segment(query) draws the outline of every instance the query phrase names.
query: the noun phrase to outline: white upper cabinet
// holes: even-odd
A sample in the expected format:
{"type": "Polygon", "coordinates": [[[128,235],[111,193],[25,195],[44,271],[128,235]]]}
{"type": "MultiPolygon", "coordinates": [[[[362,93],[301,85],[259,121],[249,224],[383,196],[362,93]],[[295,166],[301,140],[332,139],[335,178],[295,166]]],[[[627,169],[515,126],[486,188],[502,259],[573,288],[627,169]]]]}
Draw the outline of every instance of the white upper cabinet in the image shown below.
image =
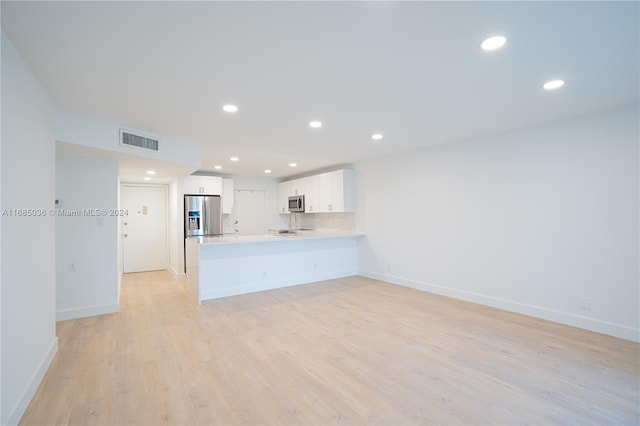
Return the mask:
{"type": "Polygon", "coordinates": [[[182,187],[182,193],[185,195],[222,195],[222,177],[206,176],[190,175],[181,179],[182,187]]]}
{"type": "Polygon", "coordinates": [[[222,195],[222,178],[218,177],[206,176],[202,176],[201,185],[202,183],[203,193],[205,195],[222,195]]]}
{"type": "Polygon", "coordinates": [[[288,197],[293,194],[290,194],[290,182],[280,182],[278,185],[278,213],[289,213],[288,206],[288,197]]]}
{"type": "Polygon", "coordinates": [[[318,175],[303,178],[303,179],[305,200],[305,213],[312,213],[319,212],[319,200],[318,175]]]}
{"type": "Polygon", "coordinates": [[[355,180],[353,170],[344,169],[322,174],[318,176],[319,188],[319,212],[351,212],[355,211],[355,180]]]}
{"type": "Polygon", "coordinates": [[[319,192],[318,190],[319,206],[319,212],[329,212],[334,211],[333,190],[333,173],[324,173],[319,175],[318,174],[319,192]]]}
{"type": "Polygon", "coordinates": [[[305,195],[305,182],[304,178],[302,179],[298,179],[291,181],[287,182],[289,183],[288,191],[290,196],[299,195],[305,195]]]}
{"type": "Polygon", "coordinates": [[[222,179],[222,214],[233,214],[234,206],[234,184],[233,179],[222,179]]]}
{"type": "Polygon", "coordinates": [[[353,170],[344,169],[330,172],[285,182],[280,182],[278,190],[278,213],[288,213],[288,197],[294,195],[305,195],[305,213],[348,212],[355,212],[355,176],[353,170]]]}
{"type": "Polygon", "coordinates": [[[201,189],[200,184],[200,176],[187,176],[181,179],[182,193],[185,194],[200,194],[201,189]]]}

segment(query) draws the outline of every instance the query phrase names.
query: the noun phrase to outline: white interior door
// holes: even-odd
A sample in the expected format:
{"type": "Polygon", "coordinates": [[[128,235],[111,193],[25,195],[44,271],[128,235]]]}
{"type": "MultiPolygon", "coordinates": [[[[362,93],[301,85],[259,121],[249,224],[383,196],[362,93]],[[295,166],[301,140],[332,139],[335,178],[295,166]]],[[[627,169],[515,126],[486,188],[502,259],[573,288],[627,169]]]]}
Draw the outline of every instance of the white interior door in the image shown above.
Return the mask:
{"type": "Polygon", "coordinates": [[[167,268],[168,251],[167,242],[167,189],[163,186],[138,186],[122,185],[121,190],[121,198],[120,203],[122,209],[128,210],[128,215],[123,217],[122,232],[123,269],[124,273],[160,270],[167,268]]]}
{"type": "Polygon", "coordinates": [[[267,233],[266,216],[266,195],[265,191],[259,190],[235,190],[235,209],[236,229],[239,235],[260,235],[267,233]]]}

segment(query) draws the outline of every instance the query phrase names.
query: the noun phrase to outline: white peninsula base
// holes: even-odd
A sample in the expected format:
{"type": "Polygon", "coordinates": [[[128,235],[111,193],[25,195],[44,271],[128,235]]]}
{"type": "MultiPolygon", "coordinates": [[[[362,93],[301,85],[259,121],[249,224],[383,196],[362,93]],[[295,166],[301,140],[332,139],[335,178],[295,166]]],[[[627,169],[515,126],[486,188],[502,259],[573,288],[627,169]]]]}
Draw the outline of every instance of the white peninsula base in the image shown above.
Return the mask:
{"type": "Polygon", "coordinates": [[[260,291],[355,275],[357,274],[357,246],[362,234],[352,233],[306,233],[293,236],[276,236],[272,235],[199,238],[191,238],[187,240],[187,288],[193,301],[199,304],[205,300],[260,291]]]}

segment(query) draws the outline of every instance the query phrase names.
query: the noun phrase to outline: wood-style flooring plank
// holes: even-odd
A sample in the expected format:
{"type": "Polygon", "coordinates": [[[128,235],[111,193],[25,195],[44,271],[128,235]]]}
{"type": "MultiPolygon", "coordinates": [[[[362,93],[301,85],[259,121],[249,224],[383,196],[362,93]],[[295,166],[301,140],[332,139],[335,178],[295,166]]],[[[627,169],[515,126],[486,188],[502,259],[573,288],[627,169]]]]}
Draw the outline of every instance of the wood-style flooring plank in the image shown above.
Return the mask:
{"type": "Polygon", "coordinates": [[[341,279],[207,301],[200,308],[191,303],[182,282],[173,280],[167,271],[123,276],[120,313],[57,323],[59,351],[20,423],[24,425],[219,425],[492,424],[640,424],[640,349],[637,343],[361,277],[341,279]]]}

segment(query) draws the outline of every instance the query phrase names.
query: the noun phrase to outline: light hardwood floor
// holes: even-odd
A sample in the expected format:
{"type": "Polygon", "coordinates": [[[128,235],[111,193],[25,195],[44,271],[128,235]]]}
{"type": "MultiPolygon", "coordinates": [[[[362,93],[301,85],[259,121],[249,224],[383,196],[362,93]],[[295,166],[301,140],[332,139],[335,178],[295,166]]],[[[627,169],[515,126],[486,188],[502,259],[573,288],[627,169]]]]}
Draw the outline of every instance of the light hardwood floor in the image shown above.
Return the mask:
{"type": "Polygon", "coordinates": [[[348,278],[209,301],[198,308],[189,301],[182,284],[164,272],[125,275],[122,286],[121,313],[58,323],[59,352],[20,424],[118,424],[201,424],[613,424],[639,424],[639,345],[631,342],[360,277],[348,278]]]}

